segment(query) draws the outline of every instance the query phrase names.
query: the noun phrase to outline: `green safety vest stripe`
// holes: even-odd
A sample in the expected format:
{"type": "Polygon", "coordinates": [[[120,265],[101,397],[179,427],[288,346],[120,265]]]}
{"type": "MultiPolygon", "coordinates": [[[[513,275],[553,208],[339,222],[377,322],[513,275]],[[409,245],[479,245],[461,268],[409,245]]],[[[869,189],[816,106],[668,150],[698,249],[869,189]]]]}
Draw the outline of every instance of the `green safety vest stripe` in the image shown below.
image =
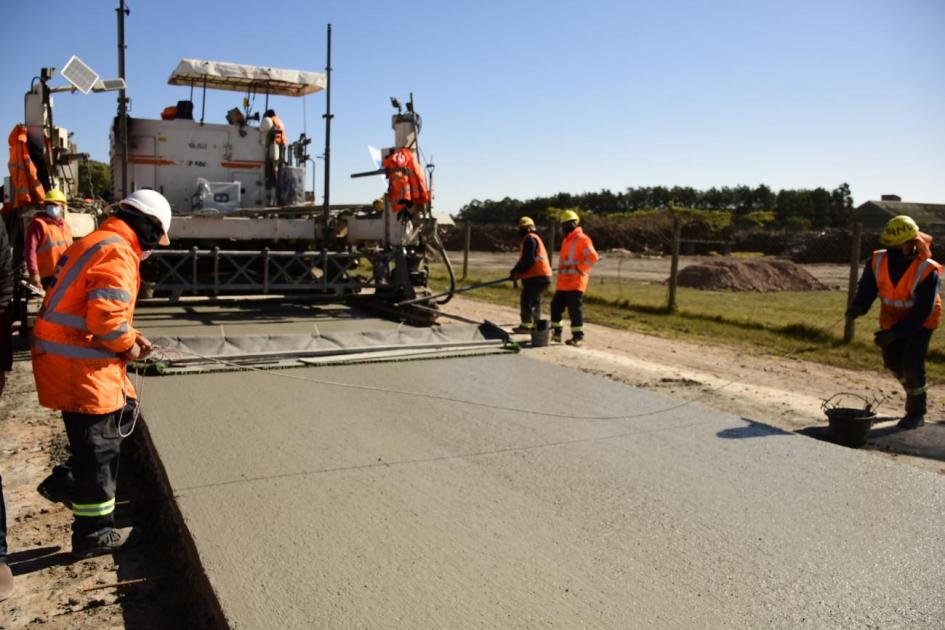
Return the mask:
{"type": "Polygon", "coordinates": [[[72,503],[72,509],[75,516],[92,517],[106,516],[114,512],[115,506],[115,499],[113,498],[101,503],[89,504],[82,504],[72,503]]]}

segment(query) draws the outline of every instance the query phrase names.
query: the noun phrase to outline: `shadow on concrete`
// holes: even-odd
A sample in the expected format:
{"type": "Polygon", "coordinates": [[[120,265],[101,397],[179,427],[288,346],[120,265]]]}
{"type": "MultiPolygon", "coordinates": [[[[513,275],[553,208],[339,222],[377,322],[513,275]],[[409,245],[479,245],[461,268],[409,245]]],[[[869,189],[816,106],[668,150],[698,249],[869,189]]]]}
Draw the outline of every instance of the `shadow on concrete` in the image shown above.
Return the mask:
{"type": "Polygon", "coordinates": [[[741,420],[747,423],[744,427],[733,427],[722,430],[717,433],[717,437],[725,439],[739,439],[768,437],[782,435],[791,435],[791,433],[775,427],[742,417],[741,420]]]}
{"type": "MultiPolygon", "coordinates": [[[[872,428],[867,437],[867,444],[860,448],[870,450],[876,450],[945,462],[945,423],[931,423],[917,429],[902,429],[894,425],[872,428]]],[[[827,425],[818,425],[801,429],[797,433],[820,440],[840,445],[842,445],[827,425]]]]}

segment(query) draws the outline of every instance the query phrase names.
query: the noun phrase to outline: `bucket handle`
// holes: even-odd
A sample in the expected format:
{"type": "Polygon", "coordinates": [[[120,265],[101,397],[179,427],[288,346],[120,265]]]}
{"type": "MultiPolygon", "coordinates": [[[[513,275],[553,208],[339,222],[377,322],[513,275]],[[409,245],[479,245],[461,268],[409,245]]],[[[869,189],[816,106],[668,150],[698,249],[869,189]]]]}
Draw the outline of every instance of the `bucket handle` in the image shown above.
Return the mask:
{"type": "Polygon", "coordinates": [[[845,396],[856,398],[863,401],[865,405],[864,411],[870,412],[883,401],[870,400],[863,396],[862,395],[850,392],[838,392],[822,402],[821,408],[825,413],[829,410],[839,407],[839,404],[830,404],[837,398],[845,396]]]}

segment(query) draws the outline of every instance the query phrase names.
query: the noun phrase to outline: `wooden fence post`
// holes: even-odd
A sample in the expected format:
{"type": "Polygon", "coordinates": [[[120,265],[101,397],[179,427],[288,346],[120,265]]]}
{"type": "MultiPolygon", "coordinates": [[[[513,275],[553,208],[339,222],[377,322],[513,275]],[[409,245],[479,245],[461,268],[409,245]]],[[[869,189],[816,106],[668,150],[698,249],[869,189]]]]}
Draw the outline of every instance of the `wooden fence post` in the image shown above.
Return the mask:
{"type": "Polygon", "coordinates": [[[673,229],[672,244],[672,252],[670,276],[668,284],[669,288],[667,308],[667,312],[675,313],[678,309],[676,293],[679,264],[681,233],[681,219],[672,204],[669,210],[672,216],[672,225],[673,229]]]}
{"type": "Polygon", "coordinates": [[[547,247],[549,259],[549,265],[554,269],[555,242],[556,236],[556,225],[553,219],[550,228],[550,239],[547,247]]]}
{"type": "MultiPolygon", "coordinates": [[[[851,238],[851,251],[848,290],[847,303],[847,309],[853,304],[854,297],[856,292],[860,262],[862,228],[862,224],[858,222],[853,224],[853,228],[851,238]]],[[[853,340],[855,333],[855,319],[847,316],[845,324],[843,341],[848,344],[853,340]]]]}
{"type": "Polygon", "coordinates": [[[468,275],[468,262],[471,243],[471,225],[468,221],[465,225],[465,234],[464,247],[462,280],[465,281],[468,275]]]}

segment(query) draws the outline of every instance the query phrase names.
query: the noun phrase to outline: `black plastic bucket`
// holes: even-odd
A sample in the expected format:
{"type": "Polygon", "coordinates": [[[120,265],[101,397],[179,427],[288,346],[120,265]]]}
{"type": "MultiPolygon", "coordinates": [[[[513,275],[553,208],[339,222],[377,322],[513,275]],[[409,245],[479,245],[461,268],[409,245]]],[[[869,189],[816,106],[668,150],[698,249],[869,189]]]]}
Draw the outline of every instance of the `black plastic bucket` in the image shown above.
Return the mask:
{"type": "Polygon", "coordinates": [[[865,409],[857,408],[833,407],[824,409],[829,421],[829,426],[836,441],[843,445],[856,448],[863,446],[866,442],[868,434],[876,417],[876,413],[869,408],[865,409]]]}
{"type": "Polygon", "coordinates": [[[548,346],[550,342],[551,330],[547,319],[542,319],[537,322],[531,334],[531,342],[532,347],[541,347],[548,346]]]}

